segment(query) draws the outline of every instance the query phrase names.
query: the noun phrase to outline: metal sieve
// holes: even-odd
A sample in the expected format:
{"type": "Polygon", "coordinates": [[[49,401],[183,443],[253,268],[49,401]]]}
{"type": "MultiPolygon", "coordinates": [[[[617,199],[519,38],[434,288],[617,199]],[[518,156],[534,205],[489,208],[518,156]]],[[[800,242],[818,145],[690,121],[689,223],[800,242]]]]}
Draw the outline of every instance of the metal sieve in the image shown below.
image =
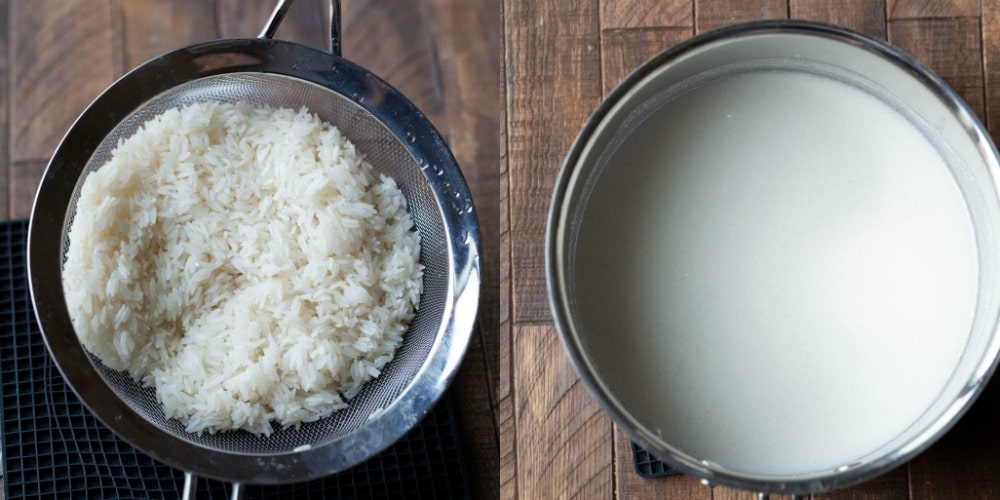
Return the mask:
{"type": "Polygon", "coordinates": [[[414,105],[382,79],[339,56],[339,1],[331,1],[331,53],[271,38],[291,2],[280,0],[259,38],[219,40],[188,46],[152,59],[122,77],[94,101],[71,127],[46,168],[33,208],[28,237],[28,271],[33,304],[49,353],[71,387],[95,416],[125,440],[163,462],[187,471],[186,496],[196,474],[229,481],[240,483],[274,484],[308,480],[350,468],[390,446],[425,416],[453,378],[467,346],[476,314],[480,282],[478,227],[469,191],[453,156],[435,129],[414,105]],[[417,312],[393,361],[355,397],[345,410],[299,428],[276,429],[268,438],[241,431],[198,436],[186,432],[178,421],[166,419],[153,390],[134,381],[128,374],[108,369],[82,347],[73,330],[62,289],[62,267],[80,188],[86,176],[105,163],[119,140],[133,134],[145,121],[170,108],[206,101],[251,103],[297,109],[303,106],[340,129],[378,171],[395,179],[405,196],[422,242],[420,261],[425,268],[422,294],[417,312]]]}

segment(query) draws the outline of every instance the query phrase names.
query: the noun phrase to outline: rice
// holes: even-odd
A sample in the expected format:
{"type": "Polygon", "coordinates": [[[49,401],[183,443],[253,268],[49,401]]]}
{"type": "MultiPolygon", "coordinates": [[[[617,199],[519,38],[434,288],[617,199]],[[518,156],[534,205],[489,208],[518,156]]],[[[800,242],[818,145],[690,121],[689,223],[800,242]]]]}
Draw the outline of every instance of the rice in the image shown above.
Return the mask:
{"type": "Polygon", "coordinates": [[[117,145],[110,160],[84,180],[71,230],[62,279],[69,311],[81,343],[109,368],[126,371],[135,379],[153,388],[166,416],[180,420],[191,433],[243,430],[268,436],[273,422],[285,427],[318,420],[340,409],[394,357],[421,295],[420,243],[403,194],[392,179],[376,173],[339,131],[306,110],[278,109],[245,104],[199,103],[161,113],[117,145]]]}

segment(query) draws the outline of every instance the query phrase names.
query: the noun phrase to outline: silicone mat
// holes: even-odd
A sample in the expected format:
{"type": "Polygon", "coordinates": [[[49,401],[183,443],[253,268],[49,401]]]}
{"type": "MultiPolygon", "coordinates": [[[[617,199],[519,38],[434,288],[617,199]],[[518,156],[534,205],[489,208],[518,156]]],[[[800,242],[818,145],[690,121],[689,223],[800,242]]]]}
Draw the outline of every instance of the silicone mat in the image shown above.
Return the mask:
{"type": "Polygon", "coordinates": [[[664,463],[633,442],[631,443],[636,473],[642,477],[651,478],[680,474],[680,471],[664,463]]]}
{"type": "MultiPolygon", "coordinates": [[[[6,498],[177,498],[183,483],[183,472],[159,463],[120,439],[93,417],[64,382],[51,361],[34,318],[28,290],[25,257],[26,221],[0,222],[0,395],[2,399],[3,481],[6,498]]],[[[292,485],[247,487],[247,499],[332,498],[353,499],[370,498],[444,499],[470,497],[452,407],[446,395],[430,414],[404,438],[378,456],[350,470],[320,480],[292,485]]],[[[198,485],[198,498],[229,498],[229,484],[201,478],[198,485]]]]}

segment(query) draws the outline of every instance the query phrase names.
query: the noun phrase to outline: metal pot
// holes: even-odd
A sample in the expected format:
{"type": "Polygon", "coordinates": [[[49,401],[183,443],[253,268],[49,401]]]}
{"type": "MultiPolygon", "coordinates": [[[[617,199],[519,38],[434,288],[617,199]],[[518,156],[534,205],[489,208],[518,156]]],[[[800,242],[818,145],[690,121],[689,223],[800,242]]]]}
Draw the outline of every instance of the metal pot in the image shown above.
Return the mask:
{"type": "MultiPolygon", "coordinates": [[[[565,159],[552,199],[547,231],[546,264],[550,303],[564,347],[583,382],[600,405],[630,437],[654,455],[705,482],[765,492],[800,493],[824,491],[858,483],[903,464],[941,437],[973,403],[996,366],[1000,342],[997,327],[1000,316],[1000,269],[996,227],[1000,227],[999,157],[983,126],[957,94],[944,81],[912,57],[887,44],[839,27],[800,21],[767,21],[729,27],[698,36],[660,53],[639,67],[608,95],[585,124],[565,159]],[[599,328],[589,321],[579,300],[583,292],[576,255],[582,224],[604,224],[609,228],[637,216],[623,211],[616,219],[596,223],[586,217],[593,190],[616,174],[610,159],[662,104],[729,71],[807,71],[838,80],[887,103],[918,127],[955,167],[952,172],[971,219],[978,270],[974,305],[969,305],[971,321],[966,344],[937,397],[908,425],[853,460],[813,470],[765,473],[737,469],[678,445],[678,436],[663,432],[638,409],[633,395],[626,398],[615,372],[631,368],[611,354],[621,332],[606,326],[615,322],[617,310],[603,311],[612,319],[599,328]]],[[[649,371],[640,391],[645,398],[656,398],[661,372],[649,371]]],[[[633,254],[608,255],[608,267],[634,258],[633,254]]],[[[800,447],[815,446],[820,439],[839,439],[837,434],[801,440],[800,447]]],[[[718,412],[742,412],[747,406],[718,407],[718,412]]],[[[643,335],[670,335],[667,331],[643,332],[643,335]]],[[[829,395],[830,407],[838,405],[836,395],[829,395]]],[[[680,418],[697,419],[699,415],[679,413],[680,418]]],[[[751,404],[774,405],[775,401],[759,400],[751,404]]],[[[731,442],[731,449],[738,449],[742,443],[731,442]]],[[[796,356],[790,348],[782,355],[796,356]]],[[[779,404],[772,411],[785,412],[779,404]]]]}

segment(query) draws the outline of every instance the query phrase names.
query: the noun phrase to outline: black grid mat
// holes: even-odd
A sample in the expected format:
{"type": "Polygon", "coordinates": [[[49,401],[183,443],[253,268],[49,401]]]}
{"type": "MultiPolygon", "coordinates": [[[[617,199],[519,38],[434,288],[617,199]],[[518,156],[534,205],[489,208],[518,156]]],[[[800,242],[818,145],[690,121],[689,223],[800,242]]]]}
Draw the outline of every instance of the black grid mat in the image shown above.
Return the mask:
{"type": "MultiPolygon", "coordinates": [[[[177,498],[183,483],[183,472],[160,464],[119,439],[88,412],[64,382],[49,357],[33,315],[27,285],[25,255],[26,221],[0,222],[0,395],[2,399],[3,483],[7,498],[177,498]]],[[[400,498],[415,499],[466,498],[470,497],[451,404],[447,397],[401,441],[380,455],[352,469],[324,479],[295,485],[247,487],[247,498],[287,499],[292,498],[400,498]]],[[[198,486],[199,498],[228,498],[229,486],[223,482],[201,479],[198,486]]]]}
{"type": "Polygon", "coordinates": [[[642,477],[653,478],[680,474],[680,471],[666,464],[633,442],[631,444],[636,473],[642,477]]]}

